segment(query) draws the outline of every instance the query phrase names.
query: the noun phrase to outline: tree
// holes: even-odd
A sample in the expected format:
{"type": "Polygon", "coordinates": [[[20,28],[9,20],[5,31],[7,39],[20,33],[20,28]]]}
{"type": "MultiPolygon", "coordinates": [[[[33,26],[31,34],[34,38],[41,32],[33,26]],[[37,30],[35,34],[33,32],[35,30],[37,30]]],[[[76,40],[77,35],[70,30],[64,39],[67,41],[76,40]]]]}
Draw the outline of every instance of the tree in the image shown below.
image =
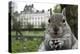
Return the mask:
{"type": "Polygon", "coordinates": [[[30,31],[34,26],[30,23],[28,21],[27,25],[27,29],[30,31]]]}
{"type": "Polygon", "coordinates": [[[36,13],[40,12],[38,11],[40,10],[36,10],[36,13]]]}
{"type": "Polygon", "coordinates": [[[66,5],[60,4],[61,8],[62,11],[65,7],[66,11],[66,16],[68,23],[70,26],[72,30],[72,31],[78,40],[78,6],[76,5],[66,5]]]}
{"type": "Polygon", "coordinates": [[[41,28],[45,29],[43,28],[45,28],[45,23],[43,21],[41,24],[41,28]]]}
{"type": "Polygon", "coordinates": [[[22,26],[21,27],[22,22],[21,21],[17,21],[17,18],[19,15],[17,11],[12,14],[14,14],[11,18],[13,21],[13,29],[16,30],[20,30],[22,26]]]}
{"type": "Polygon", "coordinates": [[[23,36],[21,32],[21,28],[22,26],[20,21],[17,21],[14,17],[13,20],[13,30],[17,31],[16,32],[16,39],[18,39],[17,35],[18,37],[18,34],[20,34],[21,38],[23,36]]]}
{"type": "Polygon", "coordinates": [[[17,16],[19,15],[15,15],[19,13],[18,12],[14,12],[15,14],[11,16],[11,18],[13,22],[12,21],[13,25],[13,30],[17,31],[16,32],[16,39],[18,39],[18,35],[19,33],[22,40],[22,36],[23,36],[21,32],[21,26],[22,28],[21,21],[17,21],[17,16]]]}
{"type": "Polygon", "coordinates": [[[42,10],[42,14],[43,13],[46,11],[42,10]]]}
{"type": "Polygon", "coordinates": [[[61,9],[60,5],[56,5],[54,8],[53,12],[58,13],[62,12],[61,11],[61,9]]]}
{"type": "Polygon", "coordinates": [[[18,16],[19,16],[19,15],[18,11],[16,11],[13,13],[15,17],[18,16]]]}

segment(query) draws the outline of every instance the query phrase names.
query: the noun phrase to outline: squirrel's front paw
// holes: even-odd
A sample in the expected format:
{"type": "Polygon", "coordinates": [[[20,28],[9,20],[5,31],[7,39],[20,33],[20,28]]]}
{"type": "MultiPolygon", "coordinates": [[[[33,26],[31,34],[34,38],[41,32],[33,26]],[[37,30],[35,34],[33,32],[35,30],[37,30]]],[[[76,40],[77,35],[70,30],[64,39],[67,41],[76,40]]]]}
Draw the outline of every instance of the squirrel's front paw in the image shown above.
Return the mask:
{"type": "Polygon", "coordinates": [[[49,43],[50,48],[54,50],[58,50],[63,48],[63,42],[59,42],[58,40],[50,40],[49,43]]]}

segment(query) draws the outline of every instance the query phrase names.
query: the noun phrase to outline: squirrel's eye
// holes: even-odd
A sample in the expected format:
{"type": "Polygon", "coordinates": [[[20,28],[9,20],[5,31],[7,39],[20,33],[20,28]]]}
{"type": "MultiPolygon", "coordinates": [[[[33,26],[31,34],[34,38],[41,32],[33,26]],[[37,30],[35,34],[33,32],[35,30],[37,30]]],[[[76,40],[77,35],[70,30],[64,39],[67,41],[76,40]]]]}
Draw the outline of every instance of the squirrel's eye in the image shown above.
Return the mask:
{"type": "Polygon", "coordinates": [[[48,21],[50,24],[50,19],[48,21]]]}
{"type": "Polygon", "coordinates": [[[65,23],[65,22],[64,18],[62,22],[65,23]]]}

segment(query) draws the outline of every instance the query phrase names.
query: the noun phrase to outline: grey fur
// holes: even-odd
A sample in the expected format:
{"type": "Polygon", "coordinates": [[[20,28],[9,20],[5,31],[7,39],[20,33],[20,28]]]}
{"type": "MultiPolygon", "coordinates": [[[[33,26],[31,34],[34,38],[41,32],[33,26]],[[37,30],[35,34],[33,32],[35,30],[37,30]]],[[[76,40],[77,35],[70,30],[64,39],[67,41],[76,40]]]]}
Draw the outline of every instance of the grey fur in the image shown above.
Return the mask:
{"type": "MultiPolygon", "coordinates": [[[[50,18],[50,22],[47,27],[45,31],[45,39],[40,46],[38,50],[39,51],[47,51],[46,47],[47,49],[48,47],[48,41],[54,39],[60,38],[65,38],[65,39],[69,38],[70,39],[66,40],[64,46],[66,47],[63,49],[77,49],[78,47],[78,41],[77,40],[71,31],[70,27],[67,22],[66,19],[65,14],[66,16],[65,12],[65,8],[62,12],[63,13],[57,13],[53,14],[50,18]],[[57,34],[58,35],[53,34],[56,32],[53,30],[58,29],[57,34]],[[62,22],[64,18],[65,22],[65,23],[62,22]]],[[[61,40],[62,40],[63,39],[61,39],[61,40]]],[[[62,50],[62,49],[61,48],[61,50],[62,50]]]]}

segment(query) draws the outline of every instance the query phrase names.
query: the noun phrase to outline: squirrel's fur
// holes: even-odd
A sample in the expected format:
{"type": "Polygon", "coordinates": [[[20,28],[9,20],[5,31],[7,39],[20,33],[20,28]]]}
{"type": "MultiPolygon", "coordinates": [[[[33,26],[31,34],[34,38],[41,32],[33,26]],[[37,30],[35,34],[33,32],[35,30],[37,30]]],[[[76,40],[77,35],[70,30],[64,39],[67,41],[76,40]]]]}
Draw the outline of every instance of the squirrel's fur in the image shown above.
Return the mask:
{"type": "MultiPolygon", "coordinates": [[[[65,45],[64,43],[65,48],[63,49],[74,49],[78,48],[78,42],[76,38],[71,31],[71,29],[67,22],[65,13],[65,9],[63,9],[62,13],[54,13],[51,17],[50,15],[49,23],[45,31],[45,36],[44,40],[40,46],[38,51],[47,51],[48,47],[48,41],[53,39],[60,38],[66,38],[64,39],[69,38],[69,40],[66,40],[65,44],[66,43],[65,45]]],[[[62,49],[61,48],[61,50],[62,50],[62,49]]]]}

